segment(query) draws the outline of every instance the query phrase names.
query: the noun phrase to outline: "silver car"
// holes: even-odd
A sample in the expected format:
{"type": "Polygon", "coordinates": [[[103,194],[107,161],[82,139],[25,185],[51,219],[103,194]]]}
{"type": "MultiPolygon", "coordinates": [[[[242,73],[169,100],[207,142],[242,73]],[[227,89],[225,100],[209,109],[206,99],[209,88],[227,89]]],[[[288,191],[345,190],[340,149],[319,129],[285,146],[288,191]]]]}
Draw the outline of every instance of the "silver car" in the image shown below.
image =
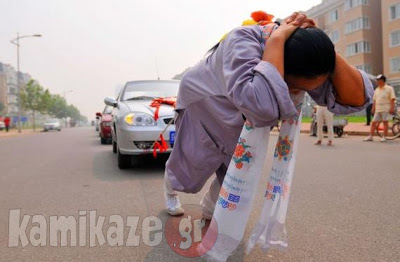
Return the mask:
{"type": "MultiPolygon", "coordinates": [[[[159,118],[155,120],[155,112],[156,108],[150,106],[153,99],[157,98],[176,97],[179,89],[179,81],[171,80],[150,80],[148,81],[131,81],[127,83],[121,91],[117,99],[109,98],[105,98],[105,104],[113,107],[111,128],[113,151],[117,153],[118,163],[118,167],[122,169],[130,167],[132,162],[133,157],[144,154],[152,154],[155,141],[159,141],[160,134],[162,133],[168,147],[164,153],[169,153],[172,149],[174,141],[175,131],[174,119],[175,113],[173,106],[162,104],[159,108],[158,114],[159,118]]],[[[158,149],[156,153],[160,153],[158,149]]]]}
{"type": "Polygon", "coordinates": [[[47,119],[43,125],[43,131],[44,131],[54,130],[61,131],[61,124],[59,120],[57,119],[48,119],[48,121],[47,119]]]}

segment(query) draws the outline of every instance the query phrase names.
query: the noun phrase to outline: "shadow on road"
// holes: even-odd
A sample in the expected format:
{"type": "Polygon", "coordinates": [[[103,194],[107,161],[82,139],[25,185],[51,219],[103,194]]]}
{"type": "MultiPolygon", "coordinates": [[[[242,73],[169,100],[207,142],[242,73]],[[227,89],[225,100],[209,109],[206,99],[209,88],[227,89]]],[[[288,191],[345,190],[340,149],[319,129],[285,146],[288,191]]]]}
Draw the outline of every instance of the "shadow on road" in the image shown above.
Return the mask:
{"type": "MultiPolygon", "coordinates": [[[[177,261],[182,262],[186,261],[195,262],[206,261],[206,259],[202,257],[198,257],[192,258],[185,257],[174,252],[167,243],[167,239],[165,235],[165,224],[169,217],[165,210],[163,210],[156,216],[162,221],[164,232],[164,236],[163,234],[162,242],[158,245],[152,248],[152,249],[146,256],[143,260],[145,262],[151,262],[158,261],[162,262],[167,261],[177,261]]],[[[243,241],[238,247],[234,254],[231,255],[227,261],[228,262],[240,262],[244,260],[245,252],[245,246],[243,241]]],[[[189,216],[196,217],[196,214],[189,213],[185,213],[185,215],[181,218],[189,216]]],[[[181,241],[186,241],[183,237],[181,241]]]]}
{"type": "Polygon", "coordinates": [[[155,160],[152,155],[147,155],[135,157],[132,167],[124,170],[119,169],[117,163],[117,156],[112,151],[111,146],[107,145],[97,145],[99,146],[103,146],[109,149],[95,153],[93,160],[93,175],[100,180],[111,181],[131,180],[151,178],[159,177],[163,175],[165,167],[165,163],[168,157],[160,154],[155,160]]]}

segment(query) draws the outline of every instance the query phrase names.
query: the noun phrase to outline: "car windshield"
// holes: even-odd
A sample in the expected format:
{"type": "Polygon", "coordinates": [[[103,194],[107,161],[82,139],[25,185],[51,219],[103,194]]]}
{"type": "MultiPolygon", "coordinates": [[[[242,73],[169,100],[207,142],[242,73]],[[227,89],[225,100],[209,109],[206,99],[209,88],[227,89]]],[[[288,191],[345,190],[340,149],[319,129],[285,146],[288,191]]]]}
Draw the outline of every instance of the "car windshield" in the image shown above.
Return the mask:
{"type": "Polygon", "coordinates": [[[132,82],[128,83],[124,90],[123,95],[122,93],[121,101],[134,100],[151,100],[155,98],[162,97],[170,97],[177,96],[178,91],[179,87],[179,82],[167,82],[161,81],[159,82],[132,82]]]}
{"type": "Polygon", "coordinates": [[[48,121],[47,119],[45,123],[49,123],[54,124],[52,123],[56,123],[60,122],[56,119],[49,119],[48,121]]]}

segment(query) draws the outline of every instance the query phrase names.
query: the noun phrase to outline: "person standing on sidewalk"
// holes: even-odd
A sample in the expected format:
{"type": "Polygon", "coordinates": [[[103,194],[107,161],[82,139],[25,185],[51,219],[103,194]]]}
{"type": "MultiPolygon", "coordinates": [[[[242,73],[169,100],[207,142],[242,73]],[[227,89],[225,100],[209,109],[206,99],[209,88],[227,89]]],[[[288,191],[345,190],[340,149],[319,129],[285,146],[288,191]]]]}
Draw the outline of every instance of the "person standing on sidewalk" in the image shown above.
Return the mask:
{"type": "Polygon", "coordinates": [[[394,89],[390,86],[386,84],[386,78],[382,73],[376,77],[378,84],[378,88],[375,89],[373,99],[372,113],[374,114],[370,131],[370,135],[362,141],[373,141],[373,136],[375,135],[375,131],[378,123],[382,121],[384,128],[384,135],[380,141],[385,143],[388,130],[388,122],[391,118],[395,111],[395,103],[396,99],[394,89]]]}
{"type": "Polygon", "coordinates": [[[333,143],[333,139],[334,135],[333,128],[333,113],[329,111],[327,107],[325,106],[319,106],[319,104],[316,108],[317,128],[317,135],[318,139],[315,145],[320,145],[322,144],[323,136],[323,131],[324,121],[327,127],[328,137],[328,141],[327,145],[332,147],[333,143]]]}
{"type": "MultiPolygon", "coordinates": [[[[372,112],[372,108],[373,104],[370,104],[370,105],[366,107],[365,112],[366,110],[366,126],[370,126],[373,115],[372,112]]],[[[377,84],[374,80],[373,85],[374,91],[377,87],[377,84]]]]}
{"type": "Polygon", "coordinates": [[[10,123],[11,121],[9,116],[6,116],[4,120],[5,128],[6,132],[9,132],[10,123]]]}
{"type": "Polygon", "coordinates": [[[366,108],[366,125],[369,126],[370,126],[372,113],[372,104],[370,105],[366,108]]]}

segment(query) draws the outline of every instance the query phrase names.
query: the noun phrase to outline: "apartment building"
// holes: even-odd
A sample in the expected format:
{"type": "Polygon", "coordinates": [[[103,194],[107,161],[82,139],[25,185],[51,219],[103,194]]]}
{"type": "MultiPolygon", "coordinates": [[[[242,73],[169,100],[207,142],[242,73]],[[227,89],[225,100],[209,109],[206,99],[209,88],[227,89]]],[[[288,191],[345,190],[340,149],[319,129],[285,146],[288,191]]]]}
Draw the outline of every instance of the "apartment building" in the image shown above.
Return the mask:
{"type": "Polygon", "coordinates": [[[388,77],[388,83],[394,87],[398,98],[400,98],[400,0],[323,0],[322,3],[306,11],[307,15],[315,20],[318,26],[328,34],[334,44],[337,51],[351,64],[365,71],[370,74],[375,75],[383,73],[388,77]]]}
{"type": "MultiPolygon", "coordinates": [[[[0,63],[0,101],[5,107],[3,113],[10,116],[18,116],[18,88],[17,73],[15,69],[11,65],[0,63]]],[[[19,72],[18,74],[20,86],[24,86],[32,77],[28,74],[19,72]]]]}
{"type": "Polygon", "coordinates": [[[382,0],[382,29],[383,51],[383,71],[388,79],[388,83],[394,87],[397,92],[397,97],[400,98],[400,0],[382,0]]]}

